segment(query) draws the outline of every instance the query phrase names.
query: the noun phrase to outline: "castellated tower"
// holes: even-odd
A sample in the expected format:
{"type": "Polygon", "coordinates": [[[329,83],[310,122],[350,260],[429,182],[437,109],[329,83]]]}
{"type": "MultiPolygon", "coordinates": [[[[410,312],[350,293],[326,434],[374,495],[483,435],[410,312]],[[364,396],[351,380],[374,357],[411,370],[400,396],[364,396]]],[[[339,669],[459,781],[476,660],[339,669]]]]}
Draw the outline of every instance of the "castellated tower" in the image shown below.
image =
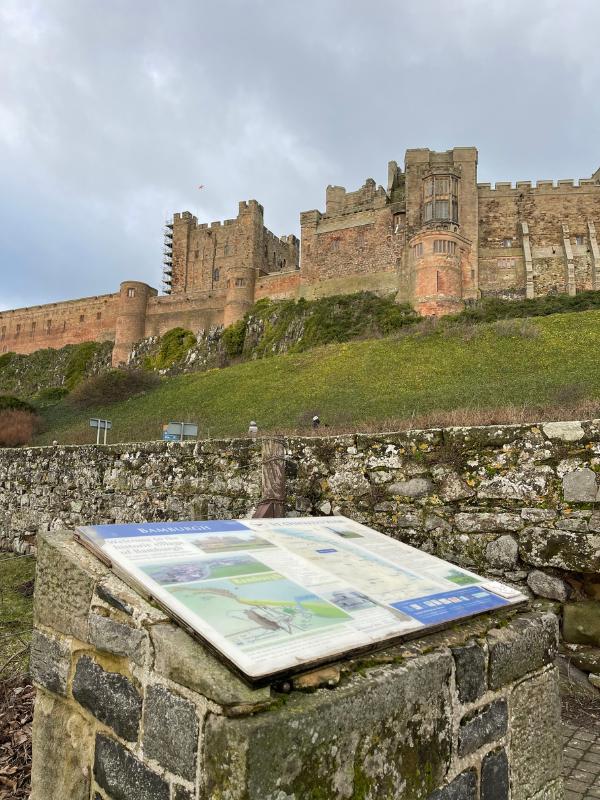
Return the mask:
{"type": "Polygon", "coordinates": [[[117,302],[115,334],[112,361],[114,367],[127,363],[132,347],[145,336],[147,309],[149,299],[157,295],[157,291],[143,282],[127,281],[120,284],[120,290],[117,302]]]}
{"type": "Polygon", "coordinates": [[[405,290],[414,307],[423,315],[436,316],[460,311],[465,299],[478,297],[477,255],[478,241],[477,149],[473,148],[455,148],[449,151],[438,153],[426,149],[408,150],[406,154],[406,229],[407,233],[405,258],[407,281],[405,290]]]}
{"type": "Polygon", "coordinates": [[[254,290],[257,273],[261,272],[263,256],[262,242],[264,223],[264,209],[256,200],[245,201],[240,202],[237,220],[236,240],[239,251],[239,257],[235,258],[228,264],[226,272],[226,292],[223,319],[223,323],[226,327],[241,319],[254,302],[254,290]]]}

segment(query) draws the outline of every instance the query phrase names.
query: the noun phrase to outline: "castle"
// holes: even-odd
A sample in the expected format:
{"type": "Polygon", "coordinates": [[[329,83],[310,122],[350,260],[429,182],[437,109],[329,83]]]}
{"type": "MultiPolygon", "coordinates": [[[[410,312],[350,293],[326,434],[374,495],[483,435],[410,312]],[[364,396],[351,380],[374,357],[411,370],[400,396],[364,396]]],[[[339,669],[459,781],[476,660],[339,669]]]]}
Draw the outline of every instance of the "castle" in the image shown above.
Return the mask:
{"type": "Polygon", "coordinates": [[[349,193],[341,186],[327,186],[325,212],[314,210],[301,213],[301,241],[293,235],[277,237],[264,226],[262,206],[255,200],[240,203],[237,218],[200,225],[191,212],[176,213],[165,229],[164,295],[142,282],[124,281],[118,293],[0,312],[0,352],[29,353],[39,349],[89,341],[114,341],[113,364],[126,363],[133,344],[145,337],[159,335],[179,325],[196,332],[238,321],[258,299],[308,298],[366,290],[395,296],[399,302],[410,302],[422,315],[442,315],[460,310],[467,301],[484,296],[526,297],[600,289],[600,252],[595,225],[600,222],[600,168],[590,179],[549,181],[487,184],[477,183],[477,149],[460,147],[443,152],[412,148],[406,152],[404,171],[393,161],[389,163],[387,189],[368,179],[360,189],[349,193]]]}

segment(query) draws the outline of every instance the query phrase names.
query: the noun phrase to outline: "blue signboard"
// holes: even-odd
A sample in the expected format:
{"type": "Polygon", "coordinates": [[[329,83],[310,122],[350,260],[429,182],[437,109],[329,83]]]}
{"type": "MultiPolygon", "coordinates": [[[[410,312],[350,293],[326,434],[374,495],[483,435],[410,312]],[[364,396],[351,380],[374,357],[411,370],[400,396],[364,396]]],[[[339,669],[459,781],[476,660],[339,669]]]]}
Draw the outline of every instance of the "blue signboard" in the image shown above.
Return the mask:
{"type": "Polygon", "coordinates": [[[427,625],[446,622],[463,617],[509,605],[508,601],[480,587],[475,586],[445,592],[391,604],[393,608],[405,613],[427,625]]]}
{"type": "Polygon", "coordinates": [[[216,521],[186,522],[164,522],[133,524],[111,525],[101,525],[90,527],[89,530],[97,534],[104,539],[115,539],[148,536],[162,536],[188,534],[199,534],[215,532],[247,531],[249,527],[236,520],[218,520],[216,521]]]}

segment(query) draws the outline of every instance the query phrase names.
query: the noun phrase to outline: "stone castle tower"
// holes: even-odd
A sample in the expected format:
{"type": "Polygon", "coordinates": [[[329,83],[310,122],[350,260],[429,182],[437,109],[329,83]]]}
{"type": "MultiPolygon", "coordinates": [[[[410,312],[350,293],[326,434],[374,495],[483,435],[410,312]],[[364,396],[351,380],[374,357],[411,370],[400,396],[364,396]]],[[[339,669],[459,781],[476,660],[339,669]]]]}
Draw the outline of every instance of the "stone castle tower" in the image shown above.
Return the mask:
{"type": "Polygon", "coordinates": [[[325,211],[313,210],[300,214],[301,240],[292,235],[277,237],[265,227],[263,207],[255,200],[240,202],[237,217],[220,222],[201,223],[189,212],[176,213],[165,229],[164,295],[142,282],[123,282],[118,293],[16,310],[0,312],[0,352],[24,352],[92,340],[113,340],[113,364],[126,363],[134,343],[145,337],[159,335],[179,325],[196,332],[234,323],[259,299],[308,298],[367,290],[396,297],[399,302],[409,302],[423,315],[440,315],[456,312],[478,297],[497,296],[512,299],[600,288],[600,253],[595,226],[600,225],[600,168],[588,179],[549,181],[485,184],[477,183],[478,151],[472,147],[458,147],[442,152],[414,148],[406,152],[404,172],[395,161],[389,163],[386,189],[370,178],[359,189],[349,192],[342,186],[327,186],[325,211]]]}

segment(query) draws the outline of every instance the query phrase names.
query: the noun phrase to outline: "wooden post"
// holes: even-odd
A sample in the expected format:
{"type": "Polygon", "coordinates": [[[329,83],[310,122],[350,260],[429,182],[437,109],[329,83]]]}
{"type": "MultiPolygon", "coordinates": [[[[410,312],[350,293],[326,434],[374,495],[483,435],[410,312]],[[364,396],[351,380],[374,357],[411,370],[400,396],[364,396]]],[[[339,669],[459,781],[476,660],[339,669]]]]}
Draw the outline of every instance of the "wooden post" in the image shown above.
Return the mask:
{"type": "Polygon", "coordinates": [[[286,485],[285,480],[285,457],[284,440],[277,438],[265,438],[262,444],[262,477],[263,485],[262,498],[253,516],[255,518],[274,518],[283,517],[285,512],[286,485]]]}

